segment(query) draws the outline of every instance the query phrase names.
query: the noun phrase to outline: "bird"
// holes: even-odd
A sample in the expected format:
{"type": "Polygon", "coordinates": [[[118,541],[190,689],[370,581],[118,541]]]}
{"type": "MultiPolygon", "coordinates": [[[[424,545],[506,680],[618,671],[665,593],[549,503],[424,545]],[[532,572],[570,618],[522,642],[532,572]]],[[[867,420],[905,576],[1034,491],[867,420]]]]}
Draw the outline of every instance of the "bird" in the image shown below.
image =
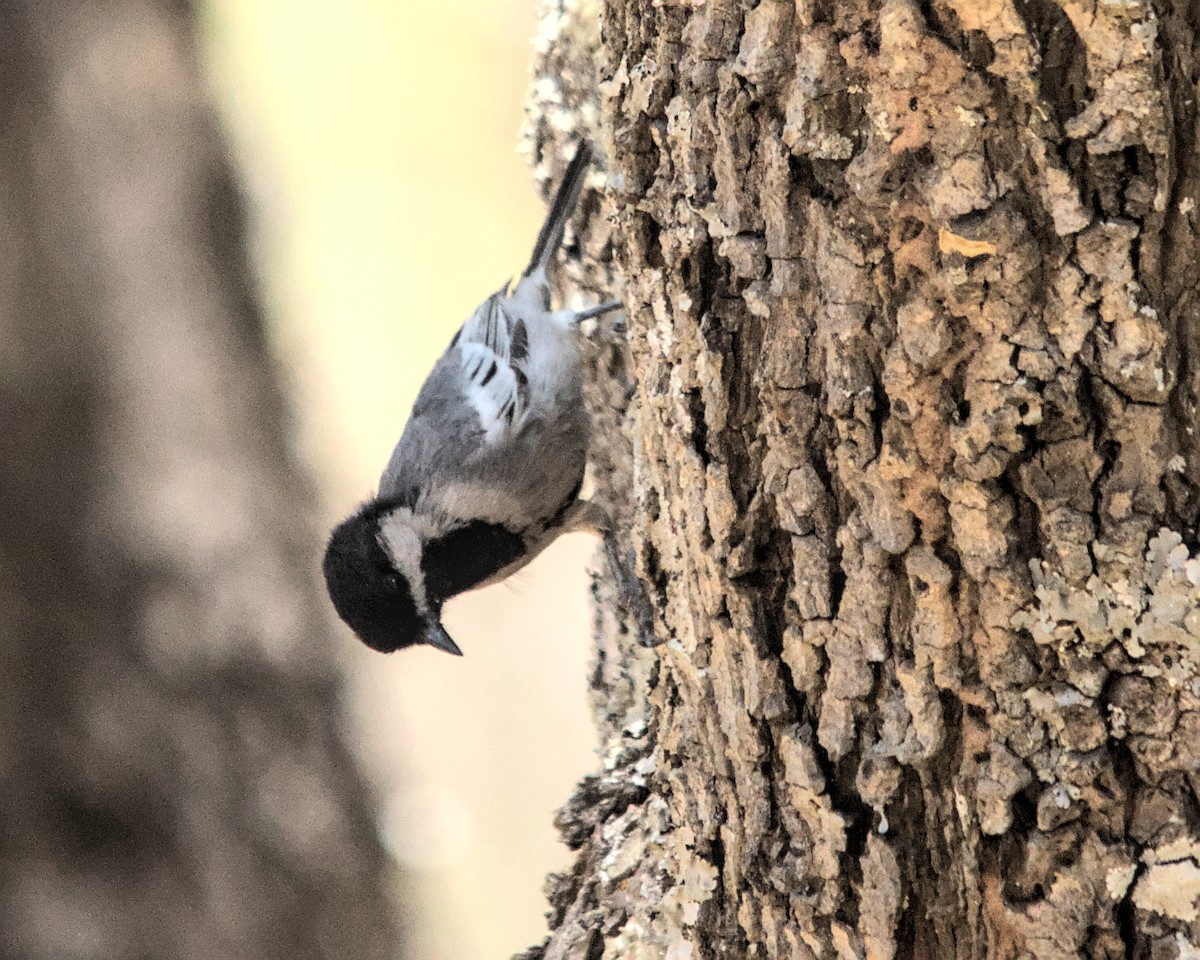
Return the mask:
{"type": "Polygon", "coordinates": [[[593,501],[581,498],[591,427],[583,396],[580,323],[622,308],[619,299],[581,310],[552,309],[548,274],[591,168],[592,150],[587,140],[579,140],[522,272],[483,301],[460,328],[428,374],[373,496],[333,529],[324,552],[323,571],[329,596],[338,615],[368,647],[384,653],[423,644],[456,656],[463,653],[441,623],[443,604],[460,594],[504,579],[526,565],[562,533],[582,529],[607,531],[607,513],[593,501]]]}

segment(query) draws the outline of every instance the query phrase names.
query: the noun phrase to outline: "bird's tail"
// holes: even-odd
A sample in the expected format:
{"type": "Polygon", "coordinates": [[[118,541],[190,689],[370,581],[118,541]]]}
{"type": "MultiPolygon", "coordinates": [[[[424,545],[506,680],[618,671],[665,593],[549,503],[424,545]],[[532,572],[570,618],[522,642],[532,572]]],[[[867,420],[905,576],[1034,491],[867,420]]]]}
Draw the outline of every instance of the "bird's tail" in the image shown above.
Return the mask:
{"type": "Polygon", "coordinates": [[[588,142],[580,139],[574,156],[568,166],[536,241],[530,261],[522,276],[527,276],[547,267],[562,241],[565,227],[575,208],[590,166],[592,150],[588,142]]]}

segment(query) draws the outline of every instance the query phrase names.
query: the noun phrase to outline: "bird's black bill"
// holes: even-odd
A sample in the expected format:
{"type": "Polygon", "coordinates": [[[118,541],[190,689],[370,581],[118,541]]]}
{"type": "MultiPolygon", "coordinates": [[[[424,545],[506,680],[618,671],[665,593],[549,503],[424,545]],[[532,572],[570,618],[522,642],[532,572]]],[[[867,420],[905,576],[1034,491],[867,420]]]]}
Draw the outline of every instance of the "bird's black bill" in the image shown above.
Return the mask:
{"type": "Polygon", "coordinates": [[[424,642],[425,643],[449,654],[457,656],[463,655],[461,650],[440,624],[435,622],[426,626],[424,642]]]}

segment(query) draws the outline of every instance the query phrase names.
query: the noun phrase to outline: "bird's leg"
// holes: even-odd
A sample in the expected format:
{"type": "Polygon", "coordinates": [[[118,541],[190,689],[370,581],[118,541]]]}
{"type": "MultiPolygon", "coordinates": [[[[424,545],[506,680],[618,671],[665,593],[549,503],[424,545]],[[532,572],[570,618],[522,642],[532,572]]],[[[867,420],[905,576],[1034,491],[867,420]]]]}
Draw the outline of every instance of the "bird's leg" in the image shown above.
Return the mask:
{"type": "Polygon", "coordinates": [[[602,303],[596,306],[579,311],[574,311],[575,322],[580,323],[588,319],[601,316],[619,309],[623,308],[623,303],[618,300],[613,300],[602,303]]]}
{"type": "Polygon", "coordinates": [[[608,512],[600,504],[593,500],[576,499],[564,512],[561,523],[561,531],[565,533],[576,532],[591,532],[606,536],[612,525],[608,512]]]}
{"type": "MultiPolygon", "coordinates": [[[[585,322],[622,309],[624,305],[621,301],[613,300],[583,310],[563,309],[556,311],[553,315],[555,322],[565,329],[578,330],[585,322]]],[[[624,319],[620,318],[611,325],[617,332],[623,334],[625,325],[624,319]]],[[[600,329],[600,324],[596,324],[593,333],[585,333],[589,338],[600,329]]]]}
{"type": "Polygon", "coordinates": [[[567,512],[563,525],[564,531],[577,531],[584,530],[598,533],[602,538],[607,562],[615,582],[619,601],[635,621],[637,642],[644,647],[657,646],[660,642],[655,631],[654,611],[642,583],[634,573],[635,561],[632,549],[623,549],[616,536],[611,519],[603,507],[591,500],[577,500],[567,512]]]}

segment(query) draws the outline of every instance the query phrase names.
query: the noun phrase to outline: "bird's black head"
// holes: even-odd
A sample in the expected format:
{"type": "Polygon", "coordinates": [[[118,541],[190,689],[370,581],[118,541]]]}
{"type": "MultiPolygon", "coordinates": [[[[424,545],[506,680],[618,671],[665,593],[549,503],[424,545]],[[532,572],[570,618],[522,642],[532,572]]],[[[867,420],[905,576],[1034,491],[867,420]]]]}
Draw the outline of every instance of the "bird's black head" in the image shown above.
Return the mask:
{"type": "Polygon", "coordinates": [[[325,553],[323,569],[329,595],[340,617],[366,645],[380,652],[390,652],[425,640],[425,622],[417,608],[409,581],[395,567],[382,546],[379,536],[379,512],[367,505],[334,528],[325,553]]]}

